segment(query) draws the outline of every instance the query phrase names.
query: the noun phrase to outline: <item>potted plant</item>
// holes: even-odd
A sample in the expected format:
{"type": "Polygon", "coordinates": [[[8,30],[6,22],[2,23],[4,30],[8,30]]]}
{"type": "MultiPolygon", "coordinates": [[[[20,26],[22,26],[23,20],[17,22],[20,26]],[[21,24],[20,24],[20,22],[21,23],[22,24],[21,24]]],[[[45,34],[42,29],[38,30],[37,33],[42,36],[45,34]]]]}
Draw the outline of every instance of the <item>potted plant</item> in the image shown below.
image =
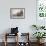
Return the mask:
{"type": "Polygon", "coordinates": [[[41,26],[40,29],[45,29],[45,26],[41,26]]]}
{"type": "Polygon", "coordinates": [[[32,27],[36,29],[37,30],[38,30],[38,26],[36,25],[32,25],[32,27]]]}
{"type": "Polygon", "coordinates": [[[31,26],[37,30],[41,29],[45,29],[45,26],[41,26],[33,25],[31,26]]]}
{"type": "Polygon", "coordinates": [[[33,35],[36,37],[38,42],[41,43],[40,41],[42,38],[46,38],[43,36],[46,36],[45,34],[46,34],[45,32],[35,32],[33,35]]]}

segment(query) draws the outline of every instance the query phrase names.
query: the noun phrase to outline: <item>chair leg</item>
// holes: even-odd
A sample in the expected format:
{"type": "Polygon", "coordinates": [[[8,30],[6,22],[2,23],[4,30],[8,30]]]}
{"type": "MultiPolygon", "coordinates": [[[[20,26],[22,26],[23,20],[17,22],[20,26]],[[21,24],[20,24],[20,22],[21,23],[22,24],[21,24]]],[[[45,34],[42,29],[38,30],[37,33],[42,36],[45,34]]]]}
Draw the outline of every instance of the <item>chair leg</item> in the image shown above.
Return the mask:
{"type": "Polygon", "coordinates": [[[7,42],[5,41],[4,45],[5,43],[5,46],[7,46],[7,42]]]}
{"type": "Polygon", "coordinates": [[[7,46],[7,34],[5,34],[5,40],[4,43],[5,41],[5,46],[7,46]]]}

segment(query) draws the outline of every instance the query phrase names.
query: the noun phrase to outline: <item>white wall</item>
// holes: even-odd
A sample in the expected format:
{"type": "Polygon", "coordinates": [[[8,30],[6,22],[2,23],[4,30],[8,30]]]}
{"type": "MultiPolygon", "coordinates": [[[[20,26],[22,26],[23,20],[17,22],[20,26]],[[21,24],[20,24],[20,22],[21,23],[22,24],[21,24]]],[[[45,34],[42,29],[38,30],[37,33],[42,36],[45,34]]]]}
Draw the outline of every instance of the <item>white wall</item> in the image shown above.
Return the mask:
{"type": "MultiPolygon", "coordinates": [[[[36,0],[0,0],[0,34],[1,34],[5,32],[6,32],[6,30],[10,28],[13,27],[17,27],[15,26],[19,27],[19,31],[22,32],[30,32],[31,36],[32,35],[32,31],[33,32],[30,26],[33,24],[36,24],[36,0]],[[25,8],[25,19],[10,19],[10,8],[25,8]]],[[[10,30],[7,31],[8,32],[10,30]]]]}

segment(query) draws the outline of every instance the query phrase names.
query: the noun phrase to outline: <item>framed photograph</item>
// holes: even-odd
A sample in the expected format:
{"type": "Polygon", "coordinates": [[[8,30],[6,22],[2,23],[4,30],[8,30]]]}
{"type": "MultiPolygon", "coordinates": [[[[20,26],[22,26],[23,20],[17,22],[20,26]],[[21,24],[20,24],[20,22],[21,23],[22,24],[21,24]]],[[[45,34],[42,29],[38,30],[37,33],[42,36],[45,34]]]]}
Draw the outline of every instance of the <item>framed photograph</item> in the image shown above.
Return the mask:
{"type": "Polygon", "coordinates": [[[46,18],[46,0],[37,0],[37,16],[42,19],[42,18],[46,18]]]}
{"type": "Polygon", "coordinates": [[[25,17],[25,8],[10,8],[10,18],[13,19],[24,19],[25,17]]]}
{"type": "Polygon", "coordinates": [[[46,25],[46,0],[37,0],[36,4],[37,2],[36,7],[37,12],[36,17],[36,21],[37,25],[46,25]]]}

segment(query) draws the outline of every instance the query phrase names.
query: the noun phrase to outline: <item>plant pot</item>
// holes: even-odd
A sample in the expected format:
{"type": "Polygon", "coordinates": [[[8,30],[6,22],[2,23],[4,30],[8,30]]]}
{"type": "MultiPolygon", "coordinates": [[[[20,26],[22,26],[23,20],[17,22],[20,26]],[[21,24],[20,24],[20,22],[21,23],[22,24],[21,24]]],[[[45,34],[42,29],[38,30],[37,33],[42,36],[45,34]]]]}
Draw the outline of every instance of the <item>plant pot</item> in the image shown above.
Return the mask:
{"type": "Polygon", "coordinates": [[[40,43],[44,43],[44,40],[46,39],[40,39],[40,43]]]}
{"type": "Polygon", "coordinates": [[[36,41],[40,44],[43,43],[45,39],[39,39],[36,41]]]}
{"type": "Polygon", "coordinates": [[[37,43],[40,43],[40,39],[37,39],[37,43]]]}

